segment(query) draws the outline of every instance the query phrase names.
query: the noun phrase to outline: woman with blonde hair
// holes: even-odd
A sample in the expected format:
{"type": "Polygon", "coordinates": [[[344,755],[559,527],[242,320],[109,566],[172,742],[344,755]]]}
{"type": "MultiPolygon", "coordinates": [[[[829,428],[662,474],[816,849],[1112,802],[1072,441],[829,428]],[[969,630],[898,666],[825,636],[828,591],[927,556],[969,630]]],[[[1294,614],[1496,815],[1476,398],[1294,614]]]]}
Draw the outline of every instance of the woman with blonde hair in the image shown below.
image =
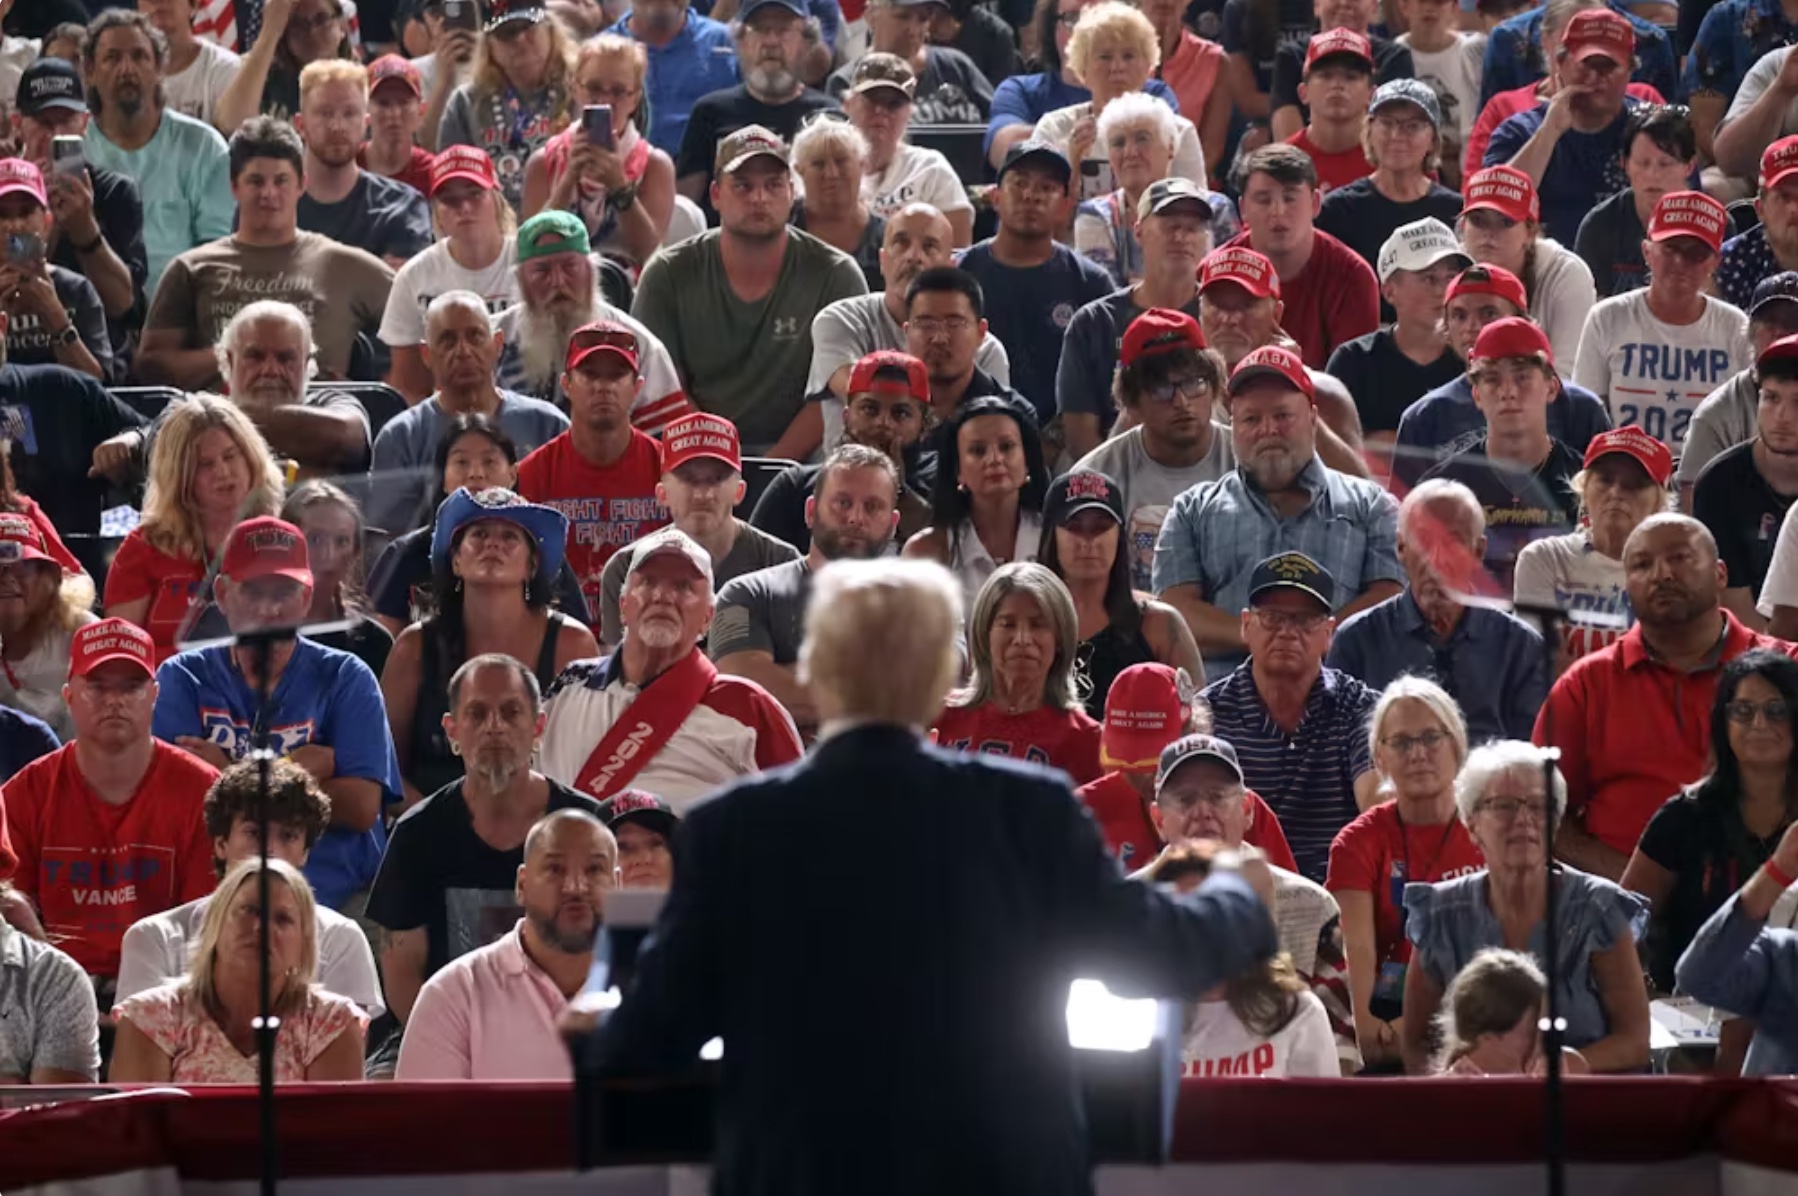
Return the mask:
{"type": "Polygon", "coordinates": [[[647,51],[642,44],[609,32],[580,43],[575,52],[572,70],[573,120],[529,157],[525,168],[521,211],[526,218],[545,208],[575,211],[585,221],[594,249],[627,258],[640,268],[663,243],[675,204],[675,172],[672,158],[642,135],[649,120],[645,87],[648,66],[647,51]],[[612,122],[600,140],[592,139],[581,116],[587,106],[609,106],[612,122]]]}
{"type": "Polygon", "coordinates": [[[472,79],[456,88],[445,107],[437,133],[438,150],[464,144],[484,150],[493,160],[500,192],[515,211],[522,203],[526,164],[531,154],[543,147],[579,111],[571,95],[575,48],[567,32],[541,5],[541,0],[501,0],[493,5],[475,53],[472,79]]]}
{"type": "MultiPolygon", "coordinates": [[[[1120,0],[1105,0],[1082,11],[1067,47],[1068,68],[1090,90],[1092,99],[1050,112],[1037,122],[1034,135],[1061,148],[1075,165],[1078,199],[1098,198],[1117,187],[1105,149],[1097,136],[1097,121],[1109,103],[1125,95],[1141,92],[1160,63],[1160,36],[1144,14],[1120,0]]],[[[1183,115],[1175,115],[1178,133],[1168,172],[1204,186],[1207,178],[1206,161],[1196,126],[1183,115]]]]}
{"type": "Polygon", "coordinates": [[[244,121],[260,113],[291,122],[301,107],[300,73],[313,62],[335,58],[355,61],[358,55],[350,37],[349,19],[343,0],[295,0],[290,4],[265,6],[260,34],[242,57],[234,78],[219,97],[214,110],[215,125],[228,138],[244,121]]]}
{"type": "Polygon", "coordinates": [[[976,594],[966,630],[972,672],[967,686],[951,694],[931,734],[944,747],[1013,757],[1061,769],[1079,786],[1099,778],[1100,725],[1083,710],[1084,685],[1079,673],[1077,621],[1073,600],[1065,585],[1047,567],[1029,562],[1015,562],[996,570],[976,594]]]}
{"type": "MultiPolygon", "coordinates": [[[[1542,971],[1527,953],[1491,947],[1478,953],[1451,982],[1437,1018],[1437,1034],[1443,1044],[1432,1065],[1436,1073],[1464,1076],[1507,1075],[1538,1075],[1545,1070],[1539,1025],[1545,1004],[1547,983],[1542,971]]],[[[1563,1047],[1563,1069],[1572,1075],[1590,1071],[1583,1055],[1563,1047]]]]}
{"type": "Polygon", "coordinates": [[[149,452],[148,481],[141,523],[125,539],[107,574],[103,606],[108,617],[120,617],[145,629],[156,644],[159,662],[175,652],[177,641],[192,624],[194,613],[209,605],[208,566],[241,519],[276,515],[284,496],[284,479],[265,440],[240,408],[225,398],[201,393],[172,404],[161,419],[149,452]]]}
{"type": "Polygon", "coordinates": [[[271,984],[270,1012],[281,1019],[273,1068],[277,1082],[362,1080],[365,1015],[350,998],[323,990],[316,983],[318,968],[317,911],[311,888],[297,868],[279,859],[251,858],[228,872],[208,902],[198,942],[187,977],[126,998],[113,1009],[117,1031],[108,1078],[112,1083],[249,1084],[257,1082],[259,1042],[254,1024],[260,1013],[261,933],[260,878],[267,868],[269,894],[267,958],[271,984]]]}
{"type": "Polygon", "coordinates": [[[0,703],[42,719],[66,742],[75,732],[62,691],[68,675],[72,635],[79,627],[96,620],[90,609],[95,596],[93,583],[86,573],[56,559],[37,525],[21,514],[0,511],[0,703]]]}
{"type": "Polygon", "coordinates": [[[794,205],[791,224],[853,257],[873,291],[884,286],[878,257],[884,237],[884,219],[873,214],[863,186],[871,148],[865,135],[853,125],[840,119],[825,117],[812,120],[794,137],[791,158],[803,192],[794,205]]]}

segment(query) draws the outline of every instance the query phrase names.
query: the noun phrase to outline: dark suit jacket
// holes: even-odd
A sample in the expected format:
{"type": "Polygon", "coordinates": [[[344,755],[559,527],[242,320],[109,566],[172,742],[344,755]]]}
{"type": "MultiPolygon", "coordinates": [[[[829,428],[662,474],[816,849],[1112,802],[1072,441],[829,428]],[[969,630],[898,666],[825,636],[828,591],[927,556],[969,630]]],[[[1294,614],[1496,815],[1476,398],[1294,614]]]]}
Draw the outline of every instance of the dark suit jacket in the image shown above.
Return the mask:
{"type": "Polygon", "coordinates": [[[1278,949],[1274,926],[1244,883],[1224,875],[1179,901],[1123,877],[1064,776],[1008,760],[943,751],[900,727],[863,726],[829,737],[805,761],[738,783],[692,811],[674,842],[675,880],[667,903],[640,956],[636,983],[593,1040],[589,1063],[611,1076],[687,1068],[710,1037],[724,1039],[714,1191],[724,1196],[827,1196],[1074,1195],[1090,1191],[1090,1169],[1065,1020],[1069,981],[1090,975],[1134,991],[1190,998],[1278,949]]]}

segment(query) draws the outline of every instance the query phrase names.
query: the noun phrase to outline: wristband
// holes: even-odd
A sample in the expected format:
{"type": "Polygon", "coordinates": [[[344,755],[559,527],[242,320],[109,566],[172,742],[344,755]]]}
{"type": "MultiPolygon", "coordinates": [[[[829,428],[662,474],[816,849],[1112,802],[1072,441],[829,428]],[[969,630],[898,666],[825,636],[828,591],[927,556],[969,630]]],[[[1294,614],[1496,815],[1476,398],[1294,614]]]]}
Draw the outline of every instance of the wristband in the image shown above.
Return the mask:
{"type": "Polygon", "coordinates": [[[1762,866],[1763,871],[1783,889],[1792,887],[1798,880],[1782,871],[1770,857],[1762,866]]]}
{"type": "Polygon", "coordinates": [[[85,245],[71,245],[76,255],[85,256],[94,252],[101,248],[105,241],[104,234],[100,232],[92,241],[85,245]]]}

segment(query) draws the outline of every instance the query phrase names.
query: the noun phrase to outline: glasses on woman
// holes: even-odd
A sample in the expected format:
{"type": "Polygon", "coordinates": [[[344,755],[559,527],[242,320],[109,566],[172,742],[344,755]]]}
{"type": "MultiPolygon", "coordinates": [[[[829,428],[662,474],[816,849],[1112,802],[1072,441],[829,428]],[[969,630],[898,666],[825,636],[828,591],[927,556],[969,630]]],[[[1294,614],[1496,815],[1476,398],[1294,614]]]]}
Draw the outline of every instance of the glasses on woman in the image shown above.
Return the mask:
{"type": "Polygon", "coordinates": [[[606,103],[615,107],[637,95],[640,89],[633,85],[617,85],[585,84],[581,86],[584,94],[596,103],[606,103]]]}
{"type": "Polygon", "coordinates": [[[1081,11],[1058,13],[1055,20],[1058,27],[1071,31],[1078,23],[1082,15],[1081,11]]]}
{"type": "Polygon", "coordinates": [[[1422,747],[1428,752],[1433,752],[1449,739],[1447,735],[1439,730],[1432,729],[1415,735],[1399,734],[1382,737],[1381,744],[1401,756],[1407,755],[1415,748],[1422,747]]]}
{"type": "Polygon", "coordinates": [[[1726,704],[1725,711],[1730,722],[1743,726],[1752,725],[1758,718],[1773,726],[1787,726],[1790,720],[1790,706],[1783,700],[1770,700],[1761,704],[1745,700],[1735,700],[1726,704]]]}
{"type": "Polygon", "coordinates": [[[318,13],[310,18],[296,14],[291,17],[289,23],[290,27],[301,32],[314,32],[319,31],[341,20],[343,15],[338,11],[333,10],[318,13]]]}
{"type": "Polygon", "coordinates": [[[1177,397],[1195,400],[1206,397],[1211,393],[1212,387],[1209,380],[1195,375],[1171,380],[1145,388],[1143,393],[1150,401],[1159,405],[1170,405],[1177,397]]]}
{"type": "Polygon", "coordinates": [[[1517,798],[1497,798],[1483,801],[1476,808],[1490,813],[1501,821],[1512,822],[1522,816],[1526,815],[1539,822],[1545,821],[1547,808],[1544,802],[1537,800],[1517,798]]]}

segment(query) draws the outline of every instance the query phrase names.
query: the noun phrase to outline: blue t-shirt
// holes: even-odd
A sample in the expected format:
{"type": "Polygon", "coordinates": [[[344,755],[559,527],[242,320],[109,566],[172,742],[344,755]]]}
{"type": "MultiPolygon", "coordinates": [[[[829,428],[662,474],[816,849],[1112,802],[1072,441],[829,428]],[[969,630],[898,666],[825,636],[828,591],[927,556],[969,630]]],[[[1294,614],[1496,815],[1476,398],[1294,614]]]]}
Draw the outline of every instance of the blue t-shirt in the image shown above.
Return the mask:
{"type": "MultiPolygon", "coordinates": [[[[1609,127],[1592,134],[1570,129],[1557,141],[1538,189],[1544,232],[1567,246],[1575,244],[1583,217],[1603,200],[1630,185],[1619,160],[1628,113],[1643,102],[1626,95],[1622,111],[1609,127]]],[[[1541,127],[1549,106],[1544,103],[1506,119],[1494,132],[1483,159],[1484,167],[1509,163],[1541,127]]]]}
{"type": "MultiPolygon", "coordinates": [[[[727,25],[690,10],[680,32],[664,47],[641,43],[649,56],[644,96],[650,119],[646,134],[651,143],[673,157],[678,155],[691,110],[703,95],[735,86],[739,81],[738,61],[727,25]]],[[[628,14],[613,25],[607,32],[631,39],[628,14]]]]}
{"type": "MultiPolygon", "coordinates": [[[[1034,125],[1049,112],[1091,100],[1091,92],[1083,87],[1065,82],[1058,74],[1037,73],[1026,75],[1014,75],[997,84],[992,98],[984,146],[989,153],[997,130],[1016,124],[1034,125]]],[[[1144,92],[1163,100],[1178,114],[1180,106],[1171,89],[1160,79],[1150,79],[1143,88],[1144,92]]]]}
{"type": "MultiPolygon", "coordinates": [[[[384,803],[400,800],[403,790],[382,697],[374,673],[357,657],[301,638],[271,695],[270,747],[279,756],[311,743],[333,749],[337,777],[376,780],[383,788],[384,803]]],[[[252,749],[252,729],[257,708],[256,695],[231,658],[231,648],[222,645],[183,652],[167,660],[158,671],[159,692],[152,722],[153,735],[171,743],[181,736],[200,737],[218,746],[233,760],[245,758],[252,749]]],[[[380,822],[362,833],[332,826],[313,848],[304,871],[320,902],[334,909],[373,882],[387,840],[380,822]]]]}
{"type": "Polygon", "coordinates": [[[985,296],[985,313],[991,334],[1006,346],[1012,365],[1011,387],[1032,403],[1044,425],[1056,414],[1056,380],[1065,332],[1075,313],[1089,303],[1109,295],[1115,289],[1107,271],[1064,245],[1056,244],[1049,260],[1038,266],[1020,269],[1002,265],[993,254],[991,239],[967,249],[959,264],[979,281],[985,296]]]}
{"type": "Polygon", "coordinates": [[[55,733],[46,723],[32,715],[7,706],[0,705],[0,785],[36,759],[56,751],[61,746],[55,733]]]}
{"type": "MultiPolygon", "coordinates": [[[[1471,383],[1466,373],[1453,381],[1429,392],[1406,409],[1399,422],[1393,461],[1393,478],[1408,488],[1416,485],[1424,474],[1441,462],[1473,449],[1486,435],[1486,420],[1474,402],[1471,383]]],[[[1582,456],[1593,437],[1611,428],[1610,414],[1602,401],[1588,389],[1563,381],[1560,392],[1548,405],[1546,413],[1548,434],[1582,456]]]]}

